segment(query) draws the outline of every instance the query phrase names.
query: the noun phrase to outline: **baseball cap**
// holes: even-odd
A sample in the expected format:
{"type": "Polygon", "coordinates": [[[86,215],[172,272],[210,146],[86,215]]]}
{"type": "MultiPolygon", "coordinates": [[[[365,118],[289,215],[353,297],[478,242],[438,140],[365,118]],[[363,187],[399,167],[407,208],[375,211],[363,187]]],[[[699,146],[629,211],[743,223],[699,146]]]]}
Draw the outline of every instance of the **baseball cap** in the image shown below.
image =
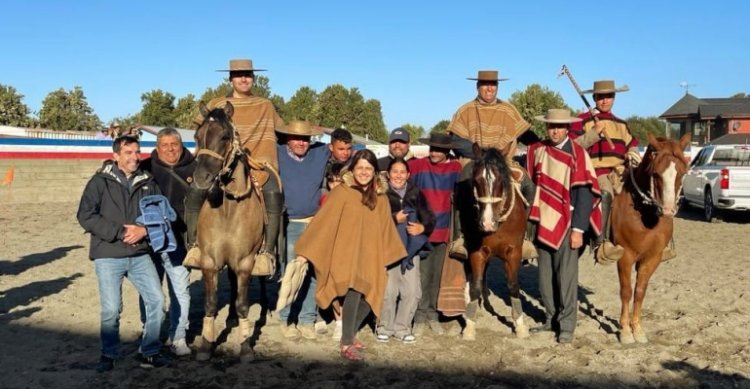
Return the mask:
{"type": "Polygon", "coordinates": [[[402,141],[408,143],[410,142],[410,136],[408,132],[402,128],[398,128],[394,129],[390,134],[389,139],[389,143],[395,141],[402,141]]]}

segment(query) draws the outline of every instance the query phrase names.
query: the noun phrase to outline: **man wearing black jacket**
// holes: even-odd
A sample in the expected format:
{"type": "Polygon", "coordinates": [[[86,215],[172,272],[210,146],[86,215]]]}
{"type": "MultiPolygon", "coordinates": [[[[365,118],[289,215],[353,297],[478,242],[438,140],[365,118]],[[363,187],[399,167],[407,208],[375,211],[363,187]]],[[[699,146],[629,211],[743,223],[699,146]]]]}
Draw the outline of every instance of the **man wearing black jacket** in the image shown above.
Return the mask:
{"type": "Polygon", "coordinates": [[[129,279],[145,302],[146,321],[139,350],[141,367],[148,368],[167,366],[171,362],[160,354],[161,344],[159,339],[160,327],[163,317],[163,297],[157,273],[149,254],[150,248],[146,240],[147,232],[145,227],[136,225],[136,219],[139,215],[139,200],[145,196],[161,193],[150,174],[139,169],[140,157],[139,139],[125,135],[113,140],[113,160],[106,161],[90,180],[84,190],[77,214],[78,223],[91,235],[89,256],[94,262],[99,288],[101,308],[101,358],[95,369],[100,372],[112,370],[119,355],[119,319],[122,302],[121,284],[124,277],[129,279]]]}
{"type": "MultiPolygon", "coordinates": [[[[193,179],[193,173],[196,164],[194,156],[184,147],[180,133],[176,129],[167,127],[157,132],[157,144],[150,157],[141,163],[141,169],[151,173],[161,191],[167,198],[172,207],[177,212],[177,219],[171,223],[177,242],[177,248],[174,252],[154,254],[154,259],[159,279],[163,280],[165,272],[167,276],[170,299],[169,317],[170,322],[168,343],[173,353],[178,356],[190,355],[191,351],[185,339],[188,326],[188,315],[190,303],[190,295],[188,290],[190,278],[188,269],[182,266],[186,251],[184,236],[186,232],[186,225],[184,219],[184,204],[186,193],[193,179]]],[[[145,315],[141,302],[141,316],[143,322],[145,315]]]]}

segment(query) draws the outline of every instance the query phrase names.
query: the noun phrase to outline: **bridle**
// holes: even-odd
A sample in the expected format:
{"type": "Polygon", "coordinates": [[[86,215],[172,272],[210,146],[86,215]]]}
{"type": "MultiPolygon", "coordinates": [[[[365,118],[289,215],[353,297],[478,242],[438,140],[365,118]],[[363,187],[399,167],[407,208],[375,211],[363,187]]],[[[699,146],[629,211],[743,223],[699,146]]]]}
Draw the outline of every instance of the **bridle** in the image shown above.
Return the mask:
{"type": "MultiPolygon", "coordinates": [[[[243,159],[245,153],[239,142],[239,134],[236,128],[231,121],[226,121],[222,126],[223,131],[231,133],[231,146],[227,147],[223,155],[216,152],[207,147],[205,133],[198,145],[196,156],[204,155],[222,161],[222,167],[216,174],[212,180],[212,186],[218,184],[220,189],[237,200],[249,194],[255,186],[255,179],[251,177],[251,181],[246,188],[238,191],[234,191],[228,188],[226,184],[231,178],[238,163],[248,164],[243,159]],[[230,126],[227,129],[226,125],[230,126]]],[[[204,119],[199,128],[199,130],[208,124],[206,122],[215,122],[216,120],[213,116],[209,114],[204,119]]]]}
{"type": "Polygon", "coordinates": [[[484,172],[484,179],[485,191],[491,195],[487,196],[480,196],[479,197],[475,186],[474,189],[474,195],[478,203],[492,206],[497,203],[499,203],[499,212],[493,211],[493,223],[498,224],[505,222],[512,212],[516,201],[516,190],[505,190],[505,195],[500,197],[492,196],[493,190],[491,183],[492,179],[490,171],[486,163],[483,166],[484,172]]]}
{"type": "MultiPolygon", "coordinates": [[[[655,182],[654,175],[648,172],[646,168],[642,168],[649,176],[649,190],[647,191],[642,190],[639,186],[633,172],[636,169],[633,167],[628,167],[630,181],[633,187],[640,198],[643,205],[655,208],[658,217],[664,215],[664,205],[656,199],[655,192],[655,182]]],[[[656,159],[653,154],[658,154],[658,151],[654,151],[651,149],[647,151],[649,154],[649,163],[653,164],[656,159]]],[[[675,193],[680,193],[682,186],[681,180],[680,183],[675,193]]]]}

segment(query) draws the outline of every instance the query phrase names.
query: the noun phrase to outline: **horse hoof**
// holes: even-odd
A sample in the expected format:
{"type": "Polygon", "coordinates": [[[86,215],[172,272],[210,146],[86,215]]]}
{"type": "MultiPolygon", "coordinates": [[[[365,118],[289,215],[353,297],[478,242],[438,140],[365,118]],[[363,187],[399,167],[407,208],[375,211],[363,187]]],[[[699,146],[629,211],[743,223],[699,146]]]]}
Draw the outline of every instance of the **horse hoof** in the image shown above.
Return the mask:
{"type": "Polygon", "coordinates": [[[240,360],[242,363],[246,363],[253,362],[255,359],[255,355],[254,351],[247,342],[243,342],[241,346],[240,353],[240,360]]]}
{"type": "Polygon", "coordinates": [[[474,321],[467,319],[466,322],[466,326],[463,331],[462,335],[462,339],[466,341],[475,341],[476,339],[476,324],[474,321]]]}
{"type": "Polygon", "coordinates": [[[211,353],[209,352],[200,352],[200,351],[196,353],[196,360],[199,361],[204,362],[210,360],[211,356],[211,353]]]}
{"type": "Polygon", "coordinates": [[[644,344],[648,343],[648,339],[646,335],[643,331],[634,331],[633,336],[634,340],[639,343],[644,344]]]}
{"type": "Polygon", "coordinates": [[[632,332],[628,331],[626,332],[621,330],[619,338],[621,344],[631,344],[635,342],[632,332]]]}

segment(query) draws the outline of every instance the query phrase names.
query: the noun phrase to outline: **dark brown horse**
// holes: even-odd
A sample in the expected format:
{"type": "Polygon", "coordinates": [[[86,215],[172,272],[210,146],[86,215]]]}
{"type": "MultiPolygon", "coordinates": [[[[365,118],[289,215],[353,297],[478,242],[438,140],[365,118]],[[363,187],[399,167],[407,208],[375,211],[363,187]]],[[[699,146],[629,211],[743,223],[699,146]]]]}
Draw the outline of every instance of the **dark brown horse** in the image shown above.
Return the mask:
{"type": "Polygon", "coordinates": [[[641,325],[641,309],[650,278],[662,261],[662,253],[673,235],[673,218],[676,212],[678,195],[680,191],[683,177],[687,171],[687,165],[683,156],[683,151],[690,142],[690,134],[686,134],[678,141],[655,137],[648,132],[649,145],[639,166],[625,172],[623,191],[615,196],[612,207],[612,230],[614,241],[624,248],[624,254],[618,262],[618,271],[620,286],[621,309],[620,322],[620,342],[626,344],[635,342],[647,343],[648,339],[641,325]],[[636,273],[635,293],[631,285],[631,273],[635,263],[636,273]],[[632,317],[630,311],[631,295],[634,299],[632,317]]]}
{"type": "Polygon", "coordinates": [[[528,328],[525,324],[520,296],[518,273],[521,266],[522,245],[526,227],[526,214],[521,193],[512,182],[512,173],[502,153],[495,149],[480,149],[475,143],[473,152],[477,158],[473,168],[473,184],[474,196],[478,206],[478,235],[482,240],[472,244],[467,235],[467,244],[472,275],[469,292],[470,301],[466,310],[466,327],[463,332],[463,339],[474,340],[476,336],[475,326],[476,314],[481,296],[486,283],[485,277],[489,259],[494,255],[503,261],[510,296],[512,313],[516,336],[520,338],[528,337],[528,328]]]}
{"type": "Polygon", "coordinates": [[[239,145],[239,137],[231,121],[234,110],[231,104],[208,111],[205,105],[201,102],[200,109],[203,120],[195,135],[197,150],[197,164],[194,174],[195,184],[200,189],[209,189],[209,197],[200,210],[197,232],[197,239],[202,254],[200,267],[202,271],[205,289],[205,315],[203,320],[202,339],[196,356],[199,361],[209,359],[217,338],[214,326],[218,301],[217,295],[218,273],[226,265],[237,275],[237,295],[235,304],[239,321],[240,335],[242,340],[240,356],[245,361],[254,359],[254,355],[250,342],[251,326],[248,318],[249,304],[247,292],[255,255],[261,246],[263,229],[264,215],[257,186],[251,177],[247,152],[239,145]]]}

